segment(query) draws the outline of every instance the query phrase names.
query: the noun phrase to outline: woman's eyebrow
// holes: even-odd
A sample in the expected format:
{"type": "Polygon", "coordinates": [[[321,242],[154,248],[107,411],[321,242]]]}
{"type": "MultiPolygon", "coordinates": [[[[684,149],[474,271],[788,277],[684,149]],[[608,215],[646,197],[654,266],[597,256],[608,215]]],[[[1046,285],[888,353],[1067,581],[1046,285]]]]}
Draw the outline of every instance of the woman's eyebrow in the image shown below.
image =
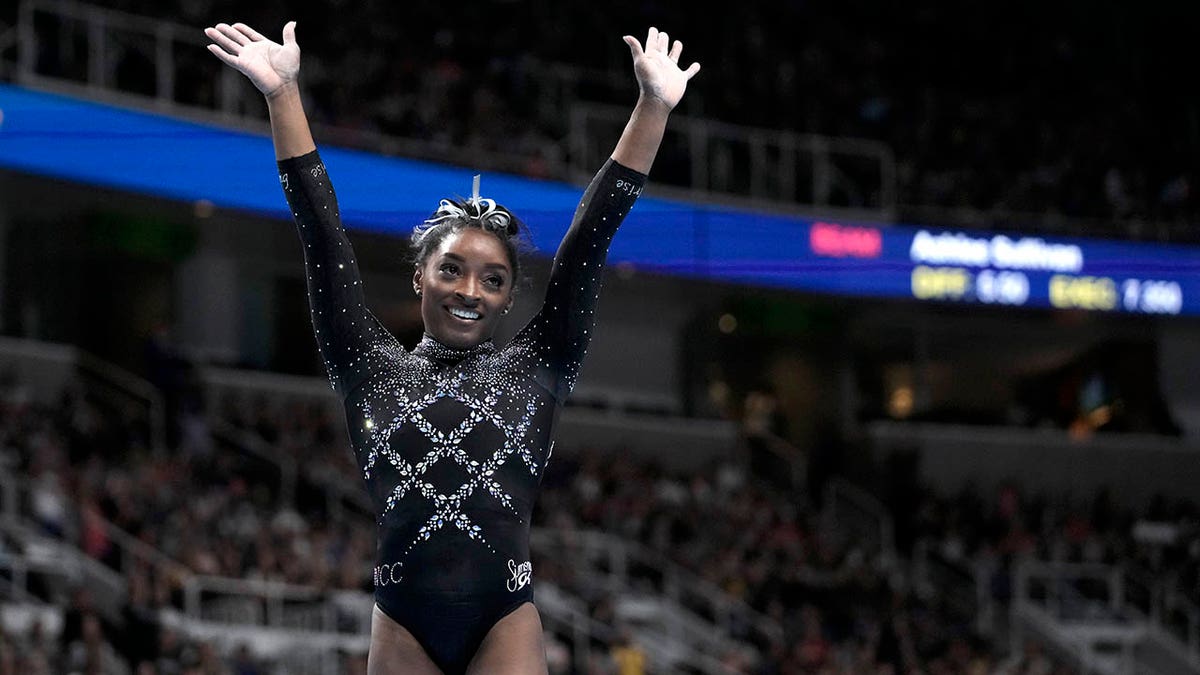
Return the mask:
{"type": "MultiPolygon", "coordinates": [[[[453,252],[443,252],[443,258],[448,258],[460,262],[467,262],[467,259],[453,252]]],[[[497,268],[505,271],[509,271],[509,265],[502,263],[484,263],[483,266],[487,268],[497,268]]]]}

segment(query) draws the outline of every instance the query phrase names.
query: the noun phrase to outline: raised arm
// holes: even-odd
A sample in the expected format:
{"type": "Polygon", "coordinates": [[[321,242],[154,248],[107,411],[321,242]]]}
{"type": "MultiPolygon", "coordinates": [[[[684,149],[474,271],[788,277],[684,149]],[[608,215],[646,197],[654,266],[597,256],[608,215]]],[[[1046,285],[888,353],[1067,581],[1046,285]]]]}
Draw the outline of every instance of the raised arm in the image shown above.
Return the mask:
{"type": "Polygon", "coordinates": [[[215,42],[207,48],[224,63],[244,74],[264,96],[268,105],[272,128],[272,135],[277,161],[308,154],[316,149],[301,102],[298,84],[300,61],[300,50],[295,37],[296,22],[290,21],[283,28],[283,44],[275,43],[243,23],[221,24],[205,29],[205,35],[215,42]]]}
{"type": "Polygon", "coordinates": [[[668,34],[651,27],[648,32],[645,49],[633,36],[624,36],[623,40],[630,46],[635,72],[639,86],[639,100],[612,154],[612,159],[629,168],[644,174],[648,174],[661,142],[669,114],[679,102],[686,90],[687,83],[700,69],[700,63],[693,62],[686,70],[679,69],[678,62],[682,52],[682,42],[678,40],[668,49],[670,42],[668,34]]]}
{"type": "Polygon", "coordinates": [[[701,69],[697,62],[684,71],[677,66],[683,44],[677,40],[671,48],[668,35],[652,27],[649,31],[645,48],[631,35],[623,38],[630,48],[640,92],[638,101],[610,158],[588,186],[576,210],[572,223],[555,256],[544,306],[528,328],[548,353],[551,364],[560,375],[556,394],[563,401],[573,387],[590,340],[608,247],[617,229],[638,197],[662,140],[669,114],[685,93],[687,82],[701,69]]]}
{"type": "Polygon", "coordinates": [[[268,104],[280,181],[295,221],[303,248],[310,306],[316,339],[334,389],[344,397],[369,376],[370,352],[379,349],[399,349],[392,337],[366,308],[360,274],[352,247],[342,227],[336,197],[328,174],[317,152],[301,102],[298,84],[300,52],[295,36],[295,22],[288,22],[283,29],[283,44],[275,43],[244,24],[219,24],[204,31],[214,43],[207,48],[226,64],[245,74],[265,97],[268,104]]]}

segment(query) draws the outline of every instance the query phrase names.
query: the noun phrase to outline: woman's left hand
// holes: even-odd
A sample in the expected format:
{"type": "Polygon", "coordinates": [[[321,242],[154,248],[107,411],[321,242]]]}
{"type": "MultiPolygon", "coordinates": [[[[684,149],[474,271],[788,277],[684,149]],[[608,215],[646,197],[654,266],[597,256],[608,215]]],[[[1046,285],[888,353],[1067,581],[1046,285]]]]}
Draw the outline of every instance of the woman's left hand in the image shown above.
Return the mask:
{"type": "Polygon", "coordinates": [[[685,70],[681,70],[678,63],[682,50],[682,41],[676,40],[671,46],[668,34],[652,26],[648,32],[645,48],[633,36],[624,36],[624,40],[629,46],[633,57],[635,74],[637,78],[642,96],[662,102],[669,109],[673,109],[682,97],[687,87],[687,83],[700,69],[700,63],[694,62],[685,70]]]}

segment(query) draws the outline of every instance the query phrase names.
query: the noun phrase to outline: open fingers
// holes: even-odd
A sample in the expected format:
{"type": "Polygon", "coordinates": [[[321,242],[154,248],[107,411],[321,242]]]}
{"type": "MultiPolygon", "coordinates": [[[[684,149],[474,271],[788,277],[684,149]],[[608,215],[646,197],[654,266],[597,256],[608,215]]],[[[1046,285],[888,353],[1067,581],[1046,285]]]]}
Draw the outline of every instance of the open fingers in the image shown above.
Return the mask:
{"type": "Polygon", "coordinates": [[[247,25],[241,22],[233,24],[232,27],[247,37],[251,41],[259,41],[267,39],[262,35],[247,25]]]}
{"type": "Polygon", "coordinates": [[[685,77],[689,80],[700,71],[701,67],[698,62],[693,62],[684,73],[685,77]]]}
{"type": "Polygon", "coordinates": [[[664,54],[666,54],[670,45],[669,36],[665,31],[660,31],[658,35],[658,40],[657,49],[664,54]]]}
{"type": "Polygon", "coordinates": [[[683,46],[681,40],[675,40],[675,41],[670,52],[669,57],[673,62],[678,63],[679,58],[681,54],[683,46]]]}
{"type": "Polygon", "coordinates": [[[205,29],[205,35],[218,45],[225,51],[236,56],[241,52],[241,44],[233,40],[224,32],[216,28],[210,27],[205,29]]]}
{"type": "Polygon", "coordinates": [[[658,43],[658,28],[651,26],[648,30],[646,41],[644,43],[646,51],[651,51],[655,49],[658,43]]]}
{"type": "Polygon", "coordinates": [[[249,43],[250,39],[240,32],[228,24],[222,23],[216,24],[216,29],[228,38],[239,45],[245,45],[249,43]]]}
{"type": "Polygon", "coordinates": [[[207,45],[207,49],[223,62],[232,67],[236,67],[237,59],[215,44],[207,45]]]}

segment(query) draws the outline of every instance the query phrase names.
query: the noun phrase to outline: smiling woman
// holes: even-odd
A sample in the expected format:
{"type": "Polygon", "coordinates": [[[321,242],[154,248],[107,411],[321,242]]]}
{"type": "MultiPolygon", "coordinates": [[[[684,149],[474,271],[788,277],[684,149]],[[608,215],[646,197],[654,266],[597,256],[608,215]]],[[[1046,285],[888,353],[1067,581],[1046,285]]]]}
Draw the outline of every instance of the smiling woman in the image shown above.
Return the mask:
{"type": "Polygon", "coordinates": [[[415,293],[422,298],[422,316],[426,332],[447,346],[468,348],[491,338],[501,316],[508,313],[513,301],[513,270],[502,244],[496,237],[481,230],[465,230],[444,238],[442,244],[425,261],[421,261],[414,275],[415,293]]]}
{"type": "Polygon", "coordinates": [[[206,28],[212,54],[246,75],[267,98],[280,179],[302,241],[314,331],[334,389],[341,395],[353,447],[375,509],[378,529],[375,601],[368,666],[369,675],[397,673],[546,673],[540,616],[534,606],[529,544],[531,515],[551,448],[554,424],[574,384],[591,337],[608,244],[640,193],[669,117],[700,65],[678,68],[682,44],[651,27],[645,45],[626,35],[640,89],[639,100],[612,155],[586,189],[556,256],[542,309],[506,346],[497,349],[492,340],[500,317],[510,309],[519,268],[514,239],[521,227],[514,215],[490,200],[446,201],[413,233],[417,267],[412,282],[421,302],[425,336],[411,351],[400,345],[367,308],[354,252],[341,224],[334,190],[313,142],[298,92],[299,53],[293,21],[284,27],[282,44],[272,42],[243,23],[206,28]]]}
{"type": "Polygon", "coordinates": [[[422,298],[422,316],[426,333],[448,346],[469,347],[490,339],[495,332],[500,317],[510,310],[520,272],[520,261],[514,239],[521,233],[522,224],[506,209],[476,195],[469,201],[443,200],[437,211],[413,232],[415,273],[413,281],[415,294],[422,298]]]}

